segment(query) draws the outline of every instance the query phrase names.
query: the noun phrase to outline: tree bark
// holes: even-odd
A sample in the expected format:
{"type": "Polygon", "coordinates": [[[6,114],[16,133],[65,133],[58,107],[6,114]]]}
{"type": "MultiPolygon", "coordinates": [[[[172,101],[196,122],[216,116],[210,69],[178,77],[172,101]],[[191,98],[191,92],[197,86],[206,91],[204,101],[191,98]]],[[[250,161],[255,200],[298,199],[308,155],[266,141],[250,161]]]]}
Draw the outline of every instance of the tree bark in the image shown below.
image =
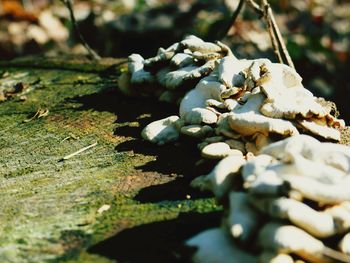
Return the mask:
{"type": "Polygon", "coordinates": [[[133,262],[172,262],[174,254],[174,244],[179,244],[186,238],[217,220],[210,212],[218,210],[212,198],[204,198],[188,186],[190,181],[196,174],[193,164],[198,156],[193,145],[159,147],[148,144],[140,138],[141,129],[150,121],[176,113],[176,108],[145,98],[127,98],[116,92],[117,79],[123,60],[109,59],[93,62],[80,58],[56,58],[30,57],[7,62],[0,62],[0,87],[19,85],[24,87],[22,94],[13,94],[0,106],[0,262],[40,262],[66,260],[70,262],[112,262],[108,258],[133,262]],[[189,197],[194,195],[199,198],[193,199],[189,197]],[[93,246],[89,253],[85,251],[93,246]]]}

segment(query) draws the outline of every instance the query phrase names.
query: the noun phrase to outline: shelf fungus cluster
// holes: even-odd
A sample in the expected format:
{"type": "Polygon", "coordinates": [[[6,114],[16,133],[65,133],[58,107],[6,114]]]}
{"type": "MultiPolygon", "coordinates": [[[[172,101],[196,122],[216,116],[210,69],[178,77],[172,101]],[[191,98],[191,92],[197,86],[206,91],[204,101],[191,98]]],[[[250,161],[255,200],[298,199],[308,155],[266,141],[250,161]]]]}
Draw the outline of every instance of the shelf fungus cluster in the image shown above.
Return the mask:
{"type": "Polygon", "coordinates": [[[325,140],[336,141],[340,140],[340,133],[337,128],[344,126],[344,122],[331,115],[331,108],[320,104],[317,98],[309,91],[303,87],[301,78],[295,70],[285,65],[272,62],[266,59],[237,59],[229,48],[220,42],[214,43],[206,42],[194,36],[189,36],[180,42],[176,43],[165,49],[160,48],[157,56],[146,59],[137,54],[129,56],[128,71],[122,74],[119,80],[119,88],[126,94],[140,94],[156,96],[161,100],[179,104],[179,116],[172,116],[149,124],[142,133],[143,138],[159,145],[176,140],[181,136],[189,136],[198,141],[198,147],[201,151],[204,158],[220,159],[230,155],[244,155],[251,151],[254,155],[264,146],[274,141],[302,133],[314,135],[325,140]]]}
{"type": "Polygon", "coordinates": [[[218,200],[224,207],[224,216],[221,227],[207,230],[188,240],[186,245],[198,247],[193,256],[193,262],[212,263],[271,262],[275,263],[304,262],[350,262],[350,147],[333,143],[323,143],[308,135],[296,135],[274,143],[262,148],[259,156],[252,156],[248,159],[241,156],[228,156],[220,161],[210,174],[197,178],[192,182],[193,186],[212,191],[218,200]]]}
{"type": "Polygon", "coordinates": [[[128,68],[119,79],[119,89],[127,95],[155,96],[160,100],[179,104],[179,114],[150,123],[142,130],[142,138],[159,145],[178,140],[182,136],[188,136],[197,141],[203,158],[217,159],[218,163],[208,175],[198,177],[192,182],[192,186],[211,191],[224,208],[224,216],[221,227],[207,230],[188,240],[186,245],[197,247],[197,251],[193,254],[193,261],[204,263],[233,263],[268,262],[272,263],[307,262],[327,263],[332,262],[350,262],[350,147],[332,143],[340,140],[340,128],[345,126],[344,121],[333,115],[333,109],[303,87],[301,78],[295,70],[285,65],[272,62],[266,59],[237,59],[227,46],[219,42],[214,43],[206,42],[194,36],[189,36],[165,49],[160,48],[155,57],[146,59],[137,54],[129,56],[128,68]]]}

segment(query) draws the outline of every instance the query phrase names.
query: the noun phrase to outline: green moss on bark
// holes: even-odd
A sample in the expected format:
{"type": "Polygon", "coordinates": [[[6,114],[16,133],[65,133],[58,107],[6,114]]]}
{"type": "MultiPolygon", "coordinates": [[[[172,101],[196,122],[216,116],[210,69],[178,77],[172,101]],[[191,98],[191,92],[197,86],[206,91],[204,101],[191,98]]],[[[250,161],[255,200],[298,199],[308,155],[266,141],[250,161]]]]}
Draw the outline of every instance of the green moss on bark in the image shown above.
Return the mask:
{"type": "MultiPolygon", "coordinates": [[[[144,123],[167,113],[159,111],[157,103],[150,101],[136,100],[123,97],[116,92],[116,77],[107,73],[112,64],[88,65],[78,61],[64,62],[57,60],[52,64],[34,62],[34,70],[28,61],[12,62],[9,66],[4,63],[0,64],[1,73],[8,75],[24,74],[15,80],[29,86],[26,100],[22,101],[15,97],[0,105],[0,262],[112,262],[105,257],[85,252],[87,248],[126,229],[145,224],[173,220],[180,214],[195,212],[200,214],[219,210],[212,198],[196,198],[187,200],[184,194],[176,198],[177,180],[183,180],[184,171],[190,172],[190,168],[179,170],[172,174],[172,167],[178,163],[169,158],[162,163],[157,162],[160,156],[157,149],[141,141],[138,136],[144,123]],[[138,197],[143,190],[156,186],[163,186],[174,184],[175,198],[159,196],[154,200],[138,197]],[[60,161],[63,157],[95,142],[99,143],[96,146],[66,161],[60,161]],[[49,115],[24,122],[32,117],[39,108],[49,110],[49,115]],[[105,204],[110,205],[110,209],[102,213],[98,213],[98,209],[105,204]]],[[[181,159],[192,158],[190,153],[184,152],[181,159]]],[[[183,191],[183,185],[179,185],[179,192],[183,191]]],[[[172,152],[164,148],[158,151],[172,152]]]]}

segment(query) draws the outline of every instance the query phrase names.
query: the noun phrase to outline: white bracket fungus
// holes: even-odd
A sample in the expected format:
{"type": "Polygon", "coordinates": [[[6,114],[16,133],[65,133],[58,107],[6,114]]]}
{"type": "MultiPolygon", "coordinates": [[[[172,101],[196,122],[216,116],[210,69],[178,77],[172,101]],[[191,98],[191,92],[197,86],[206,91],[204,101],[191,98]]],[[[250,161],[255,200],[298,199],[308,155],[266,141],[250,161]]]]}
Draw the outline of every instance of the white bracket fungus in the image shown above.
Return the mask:
{"type": "Polygon", "coordinates": [[[325,140],[340,141],[339,129],[345,126],[345,122],[331,115],[331,108],[326,106],[302,85],[302,78],[293,68],[264,59],[236,59],[229,47],[219,42],[211,43],[194,36],[189,36],[165,49],[160,48],[156,57],[144,59],[136,53],[129,57],[128,72],[123,73],[119,80],[120,90],[129,95],[148,94],[170,102],[179,103],[179,116],[173,116],[150,123],[142,132],[143,139],[159,145],[177,140],[181,134],[194,138],[204,158],[221,159],[210,174],[196,178],[190,185],[212,191],[219,202],[224,204],[225,212],[221,227],[205,231],[187,241],[187,245],[199,247],[192,260],[201,263],[253,262],[288,263],[303,260],[309,262],[350,262],[350,246],[350,148],[332,143],[322,143],[311,137],[299,133],[306,133],[325,140]],[[329,247],[329,240],[335,240],[336,246],[329,247]]]}
{"type": "Polygon", "coordinates": [[[259,246],[264,250],[275,251],[281,253],[288,254],[293,253],[311,262],[324,262],[323,257],[323,251],[325,247],[323,243],[304,231],[292,225],[285,225],[281,223],[273,222],[266,224],[261,230],[259,234],[258,241],[259,246]]]}
{"type": "MultiPolygon", "coordinates": [[[[293,263],[295,262],[291,256],[287,254],[280,253],[269,251],[264,251],[263,253],[259,255],[259,263],[293,263]]],[[[300,261],[299,263],[301,263],[300,261]]]]}
{"type": "Polygon", "coordinates": [[[123,73],[119,80],[120,89],[126,94],[149,94],[165,101],[179,103],[179,116],[173,116],[148,124],[142,132],[142,138],[158,145],[177,140],[181,134],[194,138],[204,158],[221,159],[210,174],[196,178],[191,186],[212,191],[220,203],[229,202],[221,228],[207,230],[186,242],[199,248],[193,257],[194,262],[215,263],[257,262],[284,263],[295,262],[297,256],[307,262],[350,262],[350,256],[346,256],[350,250],[350,148],[332,143],[322,143],[311,137],[299,133],[307,133],[323,140],[340,141],[339,129],[345,126],[344,121],[332,116],[330,107],[326,107],[309,91],[303,87],[301,77],[293,68],[264,59],[249,60],[236,58],[228,47],[219,42],[214,43],[206,42],[195,36],[189,36],[165,49],[160,48],[156,57],[145,59],[135,53],[129,57],[128,72],[123,73]],[[338,240],[338,245],[331,248],[326,246],[325,238],[338,240]]]}
{"type": "Polygon", "coordinates": [[[234,239],[238,240],[242,244],[246,244],[251,241],[258,228],[261,223],[259,219],[261,217],[258,211],[253,208],[250,203],[247,193],[241,192],[237,192],[231,191],[229,194],[229,208],[228,215],[226,221],[226,226],[229,230],[234,239]]]}
{"type": "Polygon", "coordinates": [[[180,120],[178,116],[171,116],[157,121],[155,121],[148,125],[143,129],[142,134],[141,134],[144,139],[157,144],[162,145],[168,142],[172,141],[177,140],[180,134],[179,130],[180,130],[182,125],[180,120]]]}
{"type": "Polygon", "coordinates": [[[196,178],[192,183],[193,186],[212,190],[218,201],[229,200],[221,228],[230,238],[224,246],[230,245],[247,253],[259,253],[259,262],[295,262],[295,255],[307,262],[350,262],[350,242],[350,148],[345,146],[332,143],[322,143],[308,135],[297,135],[269,145],[261,149],[261,154],[246,161],[238,162],[238,156],[227,157],[220,161],[209,175],[196,178]],[[329,239],[339,240],[331,247],[327,247],[329,239]],[[239,181],[240,176],[242,185],[237,185],[239,181]]]}
{"type": "Polygon", "coordinates": [[[142,56],[138,54],[133,54],[129,56],[129,62],[128,66],[129,72],[131,75],[131,83],[134,84],[139,84],[144,83],[151,82],[155,79],[154,78],[150,73],[144,70],[144,60],[142,56]]]}
{"type": "MultiPolygon", "coordinates": [[[[330,113],[330,109],[321,105],[318,99],[302,86],[300,75],[293,69],[283,64],[273,63],[267,59],[237,59],[233,54],[230,48],[220,42],[212,43],[206,42],[195,36],[189,36],[165,49],[160,48],[157,55],[153,58],[143,59],[139,54],[134,54],[129,57],[128,72],[121,75],[119,83],[121,90],[126,94],[134,94],[133,85],[138,85],[137,91],[142,94],[148,93],[164,101],[176,102],[180,99],[179,115],[182,121],[189,125],[210,125],[216,134],[224,136],[222,143],[229,139],[238,139],[245,145],[235,148],[241,150],[245,154],[251,152],[257,155],[261,148],[275,140],[276,134],[282,137],[294,136],[300,133],[308,133],[329,140],[340,141],[340,133],[336,128],[344,126],[344,122],[335,118],[330,113]],[[153,85],[154,89],[138,87],[146,84],[153,85]]],[[[172,141],[179,136],[170,135],[171,139],[163,141],[172,141]]],[[[183,133],[192,133],[183,128],[183,133]]],[[[206,136],[201,136],[204,141],[206,136]]],[[[157,140],[149,141],[158,143],[157,140]]],[[[203,148],[202,143],[199,148],[203,148]]]]}
{"type": "Polygon", "coordinates": [[[196,64],[195,63],[193,56],[189,54],[183,53],[177,53],[171,58],[170,63],[172,65],[178,68],[180,68],[192,65],[192,64],[196,64]]]}
{"type": "Polygon", "coordinates": [[[186,242],[186,245],[198,248],[193,257],[193,262],[196,263],[258,263],[258,261],[253,255],[246,252],[237,247],[231,239],[230,241],[230,236],[226,234],[224,230],[220,228],[215,228],[204,231],[186,242]]]}
{"type": "Polygon", "coordinates": [[[281,119],[276,119],[265,116],[261,114],[259,110],[265,99],[264,95],[260,93],[256,94],[252,94],[244,105],[240,105],[233,109],[228,117],[228,120],[231,128],[235,131],[245,136],[250,136],[259,133],[267,136],[272,133],[288,136],[299,134],[297,129],[290,121],[281,119]]]}
{"type": "Polygon", "coordinates": [[[208,190],[212,191],[219,200],[229,191],[232,186],[233,179],[234,175],[238,173],[240,169],[247,161],[240,155],[233,155],[226,157],[219,162],[212,171],[212,172],[207,175],[198,177],[190,184],[194,187],[198,187],[202,190],[208,190]]]}
{"type": "Polygon", "coordinates": [[[206,42],[199,38],[193,35],[190,35],[180,42],[180,46],[184,48],[182,49],[188,49],[193,52],[210,53],[219,53],[223,51],[224,51],[221,46],[218,45],[210,42],[206,42]]]}
{"type": "Polygon", "coordinates": [[[206,145],[201,151],[201,153],[202,157],[210,159],[221,159],[227,156],[231,155],[235,155],[242,156],[243,159],[243,155],[241,151],[233,149],[231,149],[229,145],[223,142],[216,142],[206,145]]]}
{"type": "Polygon", "coordinates": [[[201,138],[209,136],[213,134],[213,130],[210,126],[206,125],[203,126],[199,125],[190,125],[186,126],[183,126],[181,129],[181,133],[188,136],[200,139],[201,138]]]}

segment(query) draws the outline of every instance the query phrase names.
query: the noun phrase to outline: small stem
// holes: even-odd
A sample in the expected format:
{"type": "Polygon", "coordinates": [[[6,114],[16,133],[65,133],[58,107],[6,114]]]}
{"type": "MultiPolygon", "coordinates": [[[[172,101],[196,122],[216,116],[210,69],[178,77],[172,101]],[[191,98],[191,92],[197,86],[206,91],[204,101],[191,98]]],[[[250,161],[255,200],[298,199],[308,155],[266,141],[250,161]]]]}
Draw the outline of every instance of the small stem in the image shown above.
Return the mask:
{"type": "Polygon", "coordinates": [[[260,17],[263,17],[264,13],[264,12],[257,3],[253,0],[246,0],[247,5],[251,7],[260,17]]]}
{"type": "Polygon", "coordinates": [[[68,160],[69,159],[89,149],[96,146],[97,144],[97,142],[96,142],[92,144],[83,148],[82,148],[75,152],[63,157],[60,161],[68,160]]]}
{"type": "Polygon", "coordinates": [[[293,62],[286,47],[286,46],[280,31],[275,19],[275,18],[271,9],[269,5],[268,7],[270,15],[271,22],[277,38],[277,40],[281,48],[283,54],[289,66],[295,69],[294,63],[293,62]]]}
{"type": "Polygon", "coordinates": [[[328,247],[325,247],[321,253],[329,259],[331,259],[331,262],[337,262],[342,263],[350,262],[350,257],[348,254],[342,253],[338,251],[332,249],[328,247]]]}
{"type": "Polygon", "coordinates": [[[269,10],[270,10],[267,0],[262,0],[263,7],[263,11],[264,17],[266,21],[268,28],[269,35],[271,40],[274,52],[279,62],[283,64],[283,59],[280,52],[278,42],[275,33],[273,29],[273,24],[271,18],[270,20],[269,10]]]}
{"type": "Polygon", "coordinates": [[[72,24],[73,24],[73,28],[81,43],[88,52],[92,59],[93,58],[95,60],[99,60],[101,57],[92,49],[90,47],[85,40],[80,31],[77,24],[74,13],[72,5],[72,0],[61,0],[66,6],[69,11],[70,16],[72,24]]]}
{"type": "Polygon", "coordinates": [[[225,31],[224,30],[225,34],[224,37],[227,36],[231,28],[234,24],[236,20],[244,5],[245,0],[240,0],[240,1],[236,9],[233,14],[231,19],[225,31]]]}
{"type": "Polygon", "coordinates": [[[31,118],[23,120],[24,123],[27,123],[37,118],[37,119],[47,116],[49,113],[49,109],[45,109],[39,108],[36,112],[31,118]]]}
{"type": "Polygon", "coordinates": [[[264,17],[268,26],[268,30],[272,45],[274,52],[277,58],[280,63],[284,63],[283,57],[286,61],[290,67],[295,68],[292,60],[289,54],[285,44],[283,38],[276,21],[271,8],[267,0],[261,0],[261,7],[253,0],[246,0],[248,6],[252,8],[260,17],[264,17]],[[282,55],[281,53],[282,50],[282,55]]]}

